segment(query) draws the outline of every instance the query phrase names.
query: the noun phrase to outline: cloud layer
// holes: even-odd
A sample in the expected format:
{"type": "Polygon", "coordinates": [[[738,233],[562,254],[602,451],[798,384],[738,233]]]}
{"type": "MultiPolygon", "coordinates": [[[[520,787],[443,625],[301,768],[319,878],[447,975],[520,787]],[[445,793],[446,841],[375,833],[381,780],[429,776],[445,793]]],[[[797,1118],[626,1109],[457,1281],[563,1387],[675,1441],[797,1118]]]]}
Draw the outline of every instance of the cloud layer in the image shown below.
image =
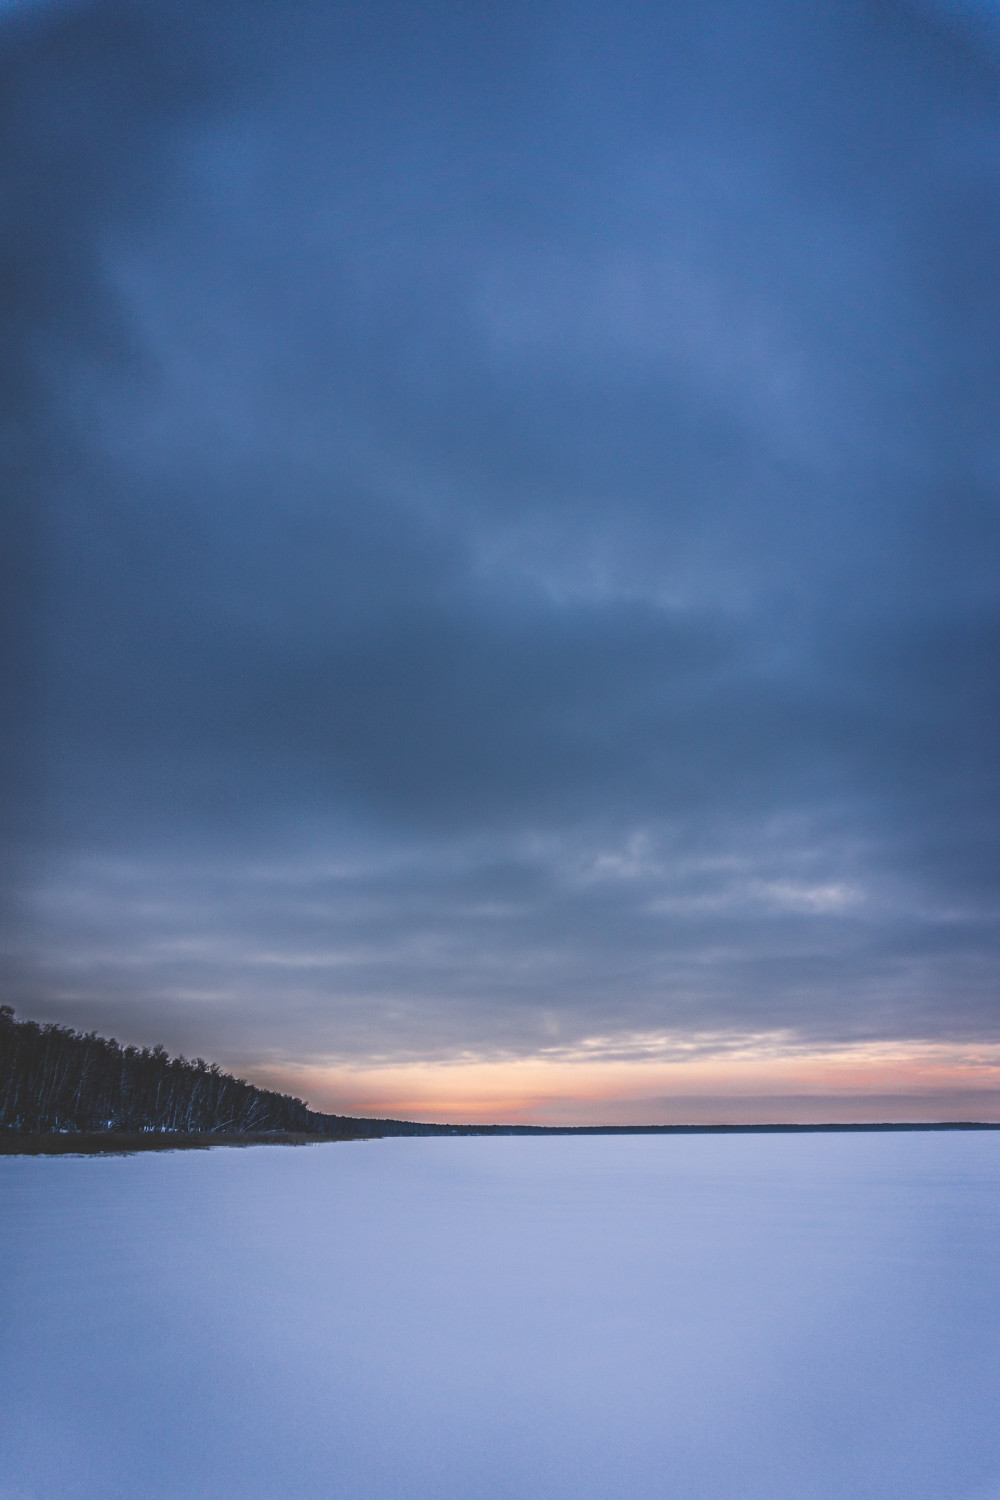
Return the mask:
{"type": "Polygon", "coordinates": [[[5,928],[11,991],[23,1008],[264,1067],[308,1060],[515,1058],[619,1035],[789,1036],[799,1045],[997,1040],[1000,252],[1000,65],[993,31],[971,7],[703,3],[614,9],[602,4],[240,6],[111,3],[21,7],[0,17],[5,193],[2,385],[11,498],[5,513],[5,928]]]}

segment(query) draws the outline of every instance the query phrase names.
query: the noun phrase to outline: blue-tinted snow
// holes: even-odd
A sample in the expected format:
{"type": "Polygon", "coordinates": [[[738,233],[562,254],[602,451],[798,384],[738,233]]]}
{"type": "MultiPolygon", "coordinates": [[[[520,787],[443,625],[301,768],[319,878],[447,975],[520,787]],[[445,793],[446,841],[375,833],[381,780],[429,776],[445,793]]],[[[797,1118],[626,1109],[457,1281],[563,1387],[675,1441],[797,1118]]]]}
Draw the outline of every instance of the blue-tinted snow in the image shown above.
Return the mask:
{"type": "Polygon", "coordinates": [[[1000,1495],[1000,1134],[725,1138],[425,1139],[100,1159],[0,1159],[0,1498],[8,1500],[499,1500],[676,1497],[693,1500],[983,1500],[1000,1495]]]}

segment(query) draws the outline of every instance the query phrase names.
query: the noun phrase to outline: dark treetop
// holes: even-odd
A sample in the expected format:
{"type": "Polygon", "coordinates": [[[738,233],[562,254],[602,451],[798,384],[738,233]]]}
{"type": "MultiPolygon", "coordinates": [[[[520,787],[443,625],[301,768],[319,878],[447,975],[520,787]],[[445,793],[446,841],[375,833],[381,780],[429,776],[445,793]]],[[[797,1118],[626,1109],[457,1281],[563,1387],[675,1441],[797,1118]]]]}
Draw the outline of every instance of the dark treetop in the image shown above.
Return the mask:
{"type": "Polygon", "coordinates": [[[81,1131],[150,1131],[232,1133],[274,1131],[316,1131],[317,1119],[300,1099],[259,1088],[200,1059],[171,1058],[164,1047],[139,1048],[58,1025],[16,1020],[11,1006],[0,1006],[0,1128],[22,1132],[81,1131]]]}

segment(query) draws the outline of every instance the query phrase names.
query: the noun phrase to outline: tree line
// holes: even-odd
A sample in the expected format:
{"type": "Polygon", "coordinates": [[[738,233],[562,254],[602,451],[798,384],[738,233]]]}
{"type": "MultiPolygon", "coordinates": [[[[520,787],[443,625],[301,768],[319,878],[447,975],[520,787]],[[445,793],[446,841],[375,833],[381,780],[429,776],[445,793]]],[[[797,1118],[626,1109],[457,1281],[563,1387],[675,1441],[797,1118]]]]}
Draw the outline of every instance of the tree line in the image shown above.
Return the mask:
{"type": "Polygon", "coordinates": [[[330,1118],[316,1114],[297,1098],[257,1087],[198,1058],[171,1057],[163,1046],[140,1048],[57,1024],[16,1019],[12,1006],[0,1006],[0,1129],[37,1133],[57,1131],[162,1131],[226,1133],[287,1132],[323,1133],[330,1129],[330,1118]]]}

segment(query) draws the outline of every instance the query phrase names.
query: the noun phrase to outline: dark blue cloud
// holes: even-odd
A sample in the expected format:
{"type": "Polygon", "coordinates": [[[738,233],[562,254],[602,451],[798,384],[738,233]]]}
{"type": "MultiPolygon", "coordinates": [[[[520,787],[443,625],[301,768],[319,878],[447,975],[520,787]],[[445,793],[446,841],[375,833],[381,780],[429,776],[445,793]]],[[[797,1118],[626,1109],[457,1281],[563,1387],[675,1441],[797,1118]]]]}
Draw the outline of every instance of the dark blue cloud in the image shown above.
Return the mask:
{"type": "Polygon", "coordinates": [[[998,748],[1000,65],[990,29],[948,7],[720,4],[364,7],[97,4],[13,11],[0,24],[8,203],[3,385],[12,498],[7,514],[7,898],[11,983],[23,1004],[234,1054],[522,1049],[593,1034],[781,1030],[803,1038],[996,1036],[998,748]]]}

